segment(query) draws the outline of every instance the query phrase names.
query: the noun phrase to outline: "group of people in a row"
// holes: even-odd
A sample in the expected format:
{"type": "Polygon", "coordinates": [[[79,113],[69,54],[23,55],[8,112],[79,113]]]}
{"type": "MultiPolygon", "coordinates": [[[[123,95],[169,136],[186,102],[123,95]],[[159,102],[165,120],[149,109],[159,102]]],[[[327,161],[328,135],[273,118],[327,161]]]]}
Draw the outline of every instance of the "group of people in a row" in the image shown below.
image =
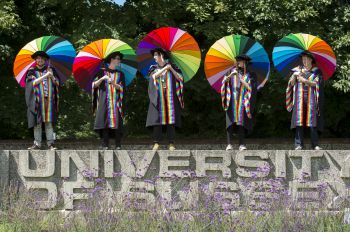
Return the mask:
{"type": "MultiPolygon", "coordinates": [[[[150,66],[148,76],[149,82],[148,86],[149,104],[146,123],[146,127],[153,128],[153,150],[159,149],[159,144],[162,138],[163,129],[166,129],[167,136],[169,143],[169,150],[175,150],[175,127],[181,127],[181,112],[184,107],[183,91],[184,85],[184,80],[181,70],[169,60],[169,52],[161,48],[150,50],[156,64],[150,66]]],[[[292,112],[291,128],[295,130],[295,149],[299,150],[304,148],[304,127],[310,127],[312,148],[316,150],[320,149],[318,142],[318,130],[322,130],[323,124],[323,82],[322,73],[315,64],[315,59],[312,53],[305,51],[301,54],[301,63],[291,71],[286,91],[286,106],[288,111],[292,112]]],[[[104,64],[97,73],[92,83],[93,105],[93,110],[95,117],[94,129],[98,132],[101,138],[101,149],[121,149],[121,140],[123,132],[125,78],[124,73],[117,68],[123,59],[123,54],[119,52],[113,52],[104,59],[104,64]],[[115,148],[110,145],[110,137],[115,137],[115,148]]],[[[26,102],[28,107],[27,114],[29,128],[34,128],[34,143],[28,150],[40,149],[42,144],[42,128],[44,124],[48,148],[55,150],[53,126],[57,121],[60,79],[54,68],[48,66],[49,55],[43,51],[37,51],[32,56],[36,63],[26,74],[26,102]]],[[[248,55],[240,55],[235,57],[237,64],[223,77],[221,89],[222,105],[226,113],[227,146],[226,150],[232,150],[232,140],[234,132],[238,134],[239,142],[239,150],[246,150],[245,141],[246,133],[252,130],[252,121],[254,108],[256,100],[257,86],[256,74],[249,71],[249,63],[251,59],[248,55]]]]}

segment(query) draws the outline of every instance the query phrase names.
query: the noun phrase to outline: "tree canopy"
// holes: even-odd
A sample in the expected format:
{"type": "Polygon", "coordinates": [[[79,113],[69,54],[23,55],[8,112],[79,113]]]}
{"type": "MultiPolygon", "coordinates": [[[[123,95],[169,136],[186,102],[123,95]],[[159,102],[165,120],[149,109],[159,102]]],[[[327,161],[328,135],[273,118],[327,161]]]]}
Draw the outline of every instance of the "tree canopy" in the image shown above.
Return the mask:
{"type": "MultiPolygon", "coordinates": [[[[103,38],[113,38],[122,40],[135,48],[144,35],[154,29],[164,26],[174,26],[189,32],[198,42],[202,52],[202,63],[209,48],[215,41],[228,34],[241,34],[256,39],[265,47],[270,57],[275,43],[284,36],[290,33],[306,33],[318,36],[327,42],[333,49],[337,57],[337,69],[332,79],[326,82],[326,124],[325,137],[350,137],[350,122],[348,118],[350,106],[350,2],[346,0],[246,0],[127,0],[122,7],[108,0],[0,0],[0,138],[28,138],[32,136],[27,129],[24,89],[19,86],[13,77],[12,67],[16,54],[25,44],[34,39],[46,35],[57,35],[65,38],[73,43],[77,51],[90,42],[103,38]]],[[[193,138],[200,137],[212,138],[225,136],[225,114],[222,109],[220,96],[212,89],[206,80],[202,64],[199,71],[191,81],[185,84],[185,104],[183,127],[180,132],[180,136],[193,138]]],[[[255,123],[252,137],[290,137],[290,114],[284,109],[286,80],[275,71],[273,67],[268,83],[258,94],[258,100],[255,112],[255,123]]],[[[59,138],[85,138],[94,136],[92,129],[93,117],[91,113],[91,96],[79,88],[72,77],[62,87],[59,123],[56,128],[59,138]]],[[[127,91],[127,109],[126,128],[128,136],[139,137],[148,135],[145,124],[148,101],[146,80],[139,74],[127,91]]]]}

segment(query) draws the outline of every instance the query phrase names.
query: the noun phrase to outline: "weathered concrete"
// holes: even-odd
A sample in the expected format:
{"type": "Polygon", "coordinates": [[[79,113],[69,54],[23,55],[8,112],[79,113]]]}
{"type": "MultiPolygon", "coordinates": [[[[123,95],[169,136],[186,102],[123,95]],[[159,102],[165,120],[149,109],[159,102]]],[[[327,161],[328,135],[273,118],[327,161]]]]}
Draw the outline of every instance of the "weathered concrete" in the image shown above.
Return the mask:
{"type": "Polygon", "coordinates": [[[349,195],[348,186],[350,179],[350,151],[345,150],[303,151],[277,150],[252,150],[240,152],[236,151],[208,150],[178,150],[174,151],[126,150],[115,151],[79,150],[39,151],[14,150],[8,151],[0,150],[0,181],[4,187],[11,182],[18,181],[24,188],[41,190],[42,197],[41,208],[70,209],[76,208],[76,200],[82,200],[87,197],[86,190],[94,188],[103,179],[103,186],[120,197],[129,196],[153,205],[160,196],[163,200],[172,201],[173,209],[189,210],[199,199],[205,191],[214,194],[218,193],[230,204],[236,207],[245,207],[251,205],[264,205],[273,200],[278,191],[285,189],[289,191],[295,199],[307,199],[308,204],[314,207],[327,203],[329,210],[337,207],[333,201],[336,197],[349,195]],[[320,200],[320,191],[327,196],[320,200]],[[58,203],[63,200],[63,204],[58,203]]]}
{"type": "Polygon", "coordinates": [[[0,199],[2,198],[2,194],[7,187],[9,183],[9,151],[4,150],[0,150],[0,199]]]}
{"type": "MultiPolygon", "coordinates": [[[[177,139],[176,147],[180,150],[223,150],[227,147],[226,139],[214,138],[216,139],[177,139]]],[[[289,139],[278,138],[260,139],[247,139],[247,146],[249,150],[289,150],[294,148],[293,139],[292,137],[289,139]]],[[[60,150],[97,150],[101,142],[97,139],[92,139],[90,140],[57,140],[55,143],[60,150]]],[[[320,141],[320,146],[325,150],[350,150],[350,139],[344,138],[322,138],[320,141]]],[[[126,150],[148,150],[152,148],[152,140],[148,139],[139,139],[125,138],[123,141],[122,148],[126,150]]],[[[21,150],[25,149],[33,144],[33,140],[0,140],[0,150],[21,150]]],[[[310,139],[306,138],[305,141],[305,149],[311,149],[310,139]]],[[[233,142],[234,149],[238,149],[237,141],[235,139],[233,142]]],[[[161,144],[161,149],[167,149],[167,144],[161,144]]]]}

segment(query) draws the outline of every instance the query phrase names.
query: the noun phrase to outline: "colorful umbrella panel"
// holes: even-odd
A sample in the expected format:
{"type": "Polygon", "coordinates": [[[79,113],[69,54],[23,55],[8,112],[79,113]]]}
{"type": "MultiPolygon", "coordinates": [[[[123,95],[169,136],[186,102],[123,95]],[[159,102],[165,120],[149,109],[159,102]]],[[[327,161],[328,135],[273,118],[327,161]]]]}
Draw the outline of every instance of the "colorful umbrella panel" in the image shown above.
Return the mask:
{"type": "Polygon", "coordinates": [[[183,74],[185,82],[189,81],[196,73],[200,65],[201,55],[199,47],[197,43],[193,37],[188,33],[180,29],[172,27],[163,27],[153,31],[146,35],[142,41],[139,44],[136,52],[138,57],[139,65],[139,69],[142,74],[147,78],[149,67],[154,64],[156,64],[150,52],[152,49],[160,47],[164,49],[170,53],[170,61],[177,65],[181,70],[183,74]]]}
{"type": "Polygon", "coordinates": [[[48,65],[54,67],[58,74],[60,79],[61,83],[64,83],[71,74],[72,70],[72,66],[76,53],[74,48],[72,44],[68,41],[60,37],[56,36],[43,36],[32,41],[26,45],[20,50],[15,59],[13,69],[15,78],[21,87],[25,87],[25,81],[27,72],[31,67],[35,66],[35,60],[31,59],[31,55],[37,51],[43,51],[47,53],[50,57],[48,65]]]}
{"type": "Polygon", "coordinates": [[[247,68],[249,72],[256,74],[258,83],[258,89],[263,87],[267,81],[269,76],[270,70],[270,63],[268,55],[264,49],[261,44],[248,37],[240,35],[230,35],[222,38],[214,43],[210,48],[206,55],[205,62],[205,71],[206,77],[211,86],[220,94],[221,85],[224,75],[236,65],[236,61],[235,57],[244,54],[249,56],[251,60],[247,68]]]}
{"type": "Polygon", "coordinates": [[[332,49],[326,42],[319,38],[315,36],[301,33],[295,34],[290,34],[284,37],[277,42],[273,50],[272,56],[273,62],[276,68],[284,77],[290,75],[291,69],[301,64],[301,59],[300,54],[304,51],[308,51],[312,53],[314,57],[316,62],[316,66],[320,68],[323,74],[324,81],[328,79],[334,74],[336,67],[336,58],[334,53],[332,49]]]}
{"type": "Polygon", "coordinates": [[[84,47],[78,54],[74,61],[73,70],[74,77],[80,87],[90,92],[92,87],[92,82],[95,76],[98,71],[104,65],[103,59],[107,57],[110,54],[118,51],[123,54],[123,58],[120,65],[117,69],[118,69],[124,73],[125,77],[126,87],[131,83],[135,76],[137,71],[137,64],[135,51],[127,44],[122,41],[113,39],[101,39],[93,42],[84,47]]]}

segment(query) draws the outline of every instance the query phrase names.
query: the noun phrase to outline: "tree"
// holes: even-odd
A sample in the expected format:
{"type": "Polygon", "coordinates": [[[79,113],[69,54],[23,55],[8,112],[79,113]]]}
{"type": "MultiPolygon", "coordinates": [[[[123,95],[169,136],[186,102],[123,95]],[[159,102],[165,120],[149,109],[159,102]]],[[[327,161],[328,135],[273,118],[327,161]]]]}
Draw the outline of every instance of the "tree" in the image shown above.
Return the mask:
{"type": "MultiPolygon", "coordinates": [[[[243,34],[255,39],[261,43],[270,55],[276,42],[286,34],[302,32],[316,35],[328,42],[337,55],[337,70],[334,76],[326,85],[326,127],[325,136],[334,137],[349,137],[350,125],[346,117],[350,112],[350,74],[350,27],[350,5],[348,0],[253,0],[249,1],[239,0],[127,0],[123,7],[106,0],[30,0],[26,1],[1,0],[0,11],[0,55],[2,59],[0,77],[0,138],[26,138],[32,136],[26,129],[24,90],[20,88],[12,76],[12,64],[16,54],[27,42],[44,35],[56,35],[64,37],[73,43],[77,51],[90,42],[103,38],[113,38],[120,39],[135,48],[144,35],[156,28],[164,26],[178,27],[189,32],[198,42],[204,58],[207,51],[214,42],[224,36],[231,34],[243,34]]],[[[180,136],[213,138],[225,136],[225,115],[222,109],[220,96],[212,89],[206,80],[202,65],[194,78],[185,85],[185,97],[184,124],[180,136]]],[[[252,137],[285,137],[291,135],[289,128],[290,116],[285,109],[284,103],[286,82],[287,81],[272,69],[268,84],[258,93],[257,108],[255,114],[255,126],[252,137]]],[[[62,90],[61,109],[57,132],[61,138],[84,138],[94,136],[92,129],[92,116],[90,112],[90,96],[78,87],[73,78],[69,78],[62,90]]],[[[146,111],[148,103],[146,79],[139,74],[135,80],[127,90],[127,116],[126,120],[127,134],[134,137],[147,136],[148,132],[145,128],[146,111]]]]}

